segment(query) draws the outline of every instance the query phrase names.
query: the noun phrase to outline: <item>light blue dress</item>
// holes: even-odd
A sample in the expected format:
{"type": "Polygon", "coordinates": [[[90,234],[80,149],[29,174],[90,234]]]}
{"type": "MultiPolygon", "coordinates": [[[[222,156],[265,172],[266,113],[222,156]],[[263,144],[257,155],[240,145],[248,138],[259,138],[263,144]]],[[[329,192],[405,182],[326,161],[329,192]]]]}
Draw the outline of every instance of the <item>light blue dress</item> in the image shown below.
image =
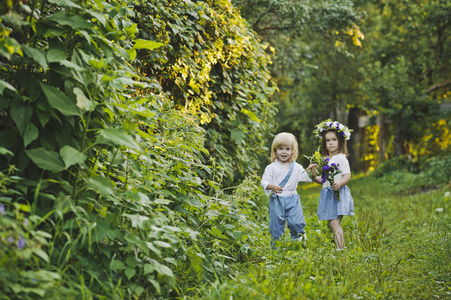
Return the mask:
{"type": "MultiPolygon", "coordinates": [[[[323,185],[320,195],[319,204],[317,213],[319,220],[330,220],[337,219],[341,215],[354,215],[354,204],[352,196],[350,190],[346,185],[341,187],[339,191],[340,193],[340,201],[337,201],[334,197],[333,190],[327,180],[323,185]]],[[[342,179],[342,175],[351,173],[350,170],[349,163],[345,155],[340,153],[330,158],[329,165],[333,163],[337,164],[339,169],[343,172],[338,174],[334,177],[334,181],[337,182],[342,179]]]]}

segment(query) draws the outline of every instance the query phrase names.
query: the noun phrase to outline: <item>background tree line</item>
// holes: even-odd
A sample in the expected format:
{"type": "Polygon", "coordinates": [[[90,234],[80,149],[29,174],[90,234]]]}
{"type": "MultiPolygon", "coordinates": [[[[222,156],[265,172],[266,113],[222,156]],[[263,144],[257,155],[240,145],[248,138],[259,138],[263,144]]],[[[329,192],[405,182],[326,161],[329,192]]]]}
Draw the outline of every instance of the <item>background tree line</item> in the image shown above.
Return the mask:
{"type": "Polygon", "coordinates": [[[272,98],[277,104],[278,111],[276,118],[281,130],[294,132],[299,138],[304,152],[313,152],[315,143],[311,134],[311,128],[323,119],[330,117],[346,123],[355,130],[351,145],[351,160],[355,170],[367,170],[390,158],[406,155],[418,160],[425,156],[445,155],[449,152],[450,40],[449,36],[451,7],[447,1],[345,1],[338,4],[332,1],[238,1],[234,1],[255,31],[276,50],[270,68],[279,90],[272,98]],[[339,14],[345,11],[349,14],[339,14]]]}

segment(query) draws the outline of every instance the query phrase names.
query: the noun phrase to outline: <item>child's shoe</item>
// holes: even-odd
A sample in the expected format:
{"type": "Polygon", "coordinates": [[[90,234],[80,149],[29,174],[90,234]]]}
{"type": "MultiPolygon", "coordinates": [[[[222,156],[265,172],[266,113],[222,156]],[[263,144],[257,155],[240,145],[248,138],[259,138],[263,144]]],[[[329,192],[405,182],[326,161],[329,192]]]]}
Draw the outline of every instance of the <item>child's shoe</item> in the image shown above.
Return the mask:
{"type": "Polygon", "coordinates": [[[303,233],[300,237],[299,235],[298,241],[301,242],[305,242],[307,240],[307,236],[305,232],[304,235],[303,233]]]}

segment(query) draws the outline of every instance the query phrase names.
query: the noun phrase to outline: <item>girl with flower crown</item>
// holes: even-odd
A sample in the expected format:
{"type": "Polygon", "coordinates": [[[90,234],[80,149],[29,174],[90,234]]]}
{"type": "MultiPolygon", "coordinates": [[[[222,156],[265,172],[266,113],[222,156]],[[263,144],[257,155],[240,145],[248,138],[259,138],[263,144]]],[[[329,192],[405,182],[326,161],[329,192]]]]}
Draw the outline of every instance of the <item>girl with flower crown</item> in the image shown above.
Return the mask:
{"type": "Polygon", "coordinates": [[[344,125],[330,119],[327,119],[316,126],[315,135],[322,140],[321,149],[322,155],[326,156],[325,165],[322,170],[333,168],[340,170],[334,173],[333,179],[325,180],[327,176],[317,176],[316,170],[318,166],[315,164],[310,167],[312,174],[312,180],[323,185],[320,195],[319,204],[317,214],[320,220],[325,220],[329,221],[329,226],[333,234],[337,250],[344,250],[344,240],[343,231],[341,227],[341,222],[344,215],[354,215],[354,206],[352,197],[349,189],[346,184],[351,180],[351,174],[348,159],[347,142],[351,135],[351,130],[344,125]],[[339,194],[339,196],[334,195],[334,192],[339,194]]]}

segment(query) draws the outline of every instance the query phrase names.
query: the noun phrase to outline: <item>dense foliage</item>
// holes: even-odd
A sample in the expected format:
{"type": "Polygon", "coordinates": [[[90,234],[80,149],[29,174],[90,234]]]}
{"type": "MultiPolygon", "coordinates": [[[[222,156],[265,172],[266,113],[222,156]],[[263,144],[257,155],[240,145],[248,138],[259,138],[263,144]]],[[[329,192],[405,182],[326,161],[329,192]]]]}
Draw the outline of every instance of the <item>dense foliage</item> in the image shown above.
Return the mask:
{"type": "Polygon", "coordinates": [[[119,2],[51,0],[18,3],[6,14],[2,15],[0,49],[1,58],[0,103],[2,117],[0,130],[1,170],[1,258],[0,295],[4,298],[70,297],[74,295],[107,298],[169,297],[190,293],[190,287],[231,273],[231,262],[242,260],[251,254],[249,233],[256,225],[247,220],[254,202],[242,195],[254,185],[245,185],[232,195],[223,195],[220,179],[234,170],[241,175],[256,167],[251,158],[261,153],[261,137],[270,127],[259,118],[271,118],[272,107],[265,102],[272,89],[265,67],[268,61],[261,44],[228,2],[188,4],[182,8],[174,1],[123,1],[119,2]],[[240,155],[249,156],[249,165],[237,163],[240,155]],[[170,29],[169,20],[174,20],[174,29],[170,29]]]}
{"type": "Polygon", "coordinates": [[[270,58],[265,52],[265,46],[260,43],[258,38],[249,28],[229,1],[207,1],[195,2],[175,1],[147,1],[136,7],[136,22],[141,30],[139,35],[168,45],[151,52],[138,52],[139,70],[156,79],[166,93],[170,93],[169,99],[179,108],[199,117],[206,130],[207,141],[206,146],[211,156],[224,173],[223,184],[228,185],[241,181],[258,166],[258,157],[266,154],[264,139],[273,127],[274,107],[268,100],[274,89],[273,85],[269,82],[269,73],[266,68],[270,58]]]}

